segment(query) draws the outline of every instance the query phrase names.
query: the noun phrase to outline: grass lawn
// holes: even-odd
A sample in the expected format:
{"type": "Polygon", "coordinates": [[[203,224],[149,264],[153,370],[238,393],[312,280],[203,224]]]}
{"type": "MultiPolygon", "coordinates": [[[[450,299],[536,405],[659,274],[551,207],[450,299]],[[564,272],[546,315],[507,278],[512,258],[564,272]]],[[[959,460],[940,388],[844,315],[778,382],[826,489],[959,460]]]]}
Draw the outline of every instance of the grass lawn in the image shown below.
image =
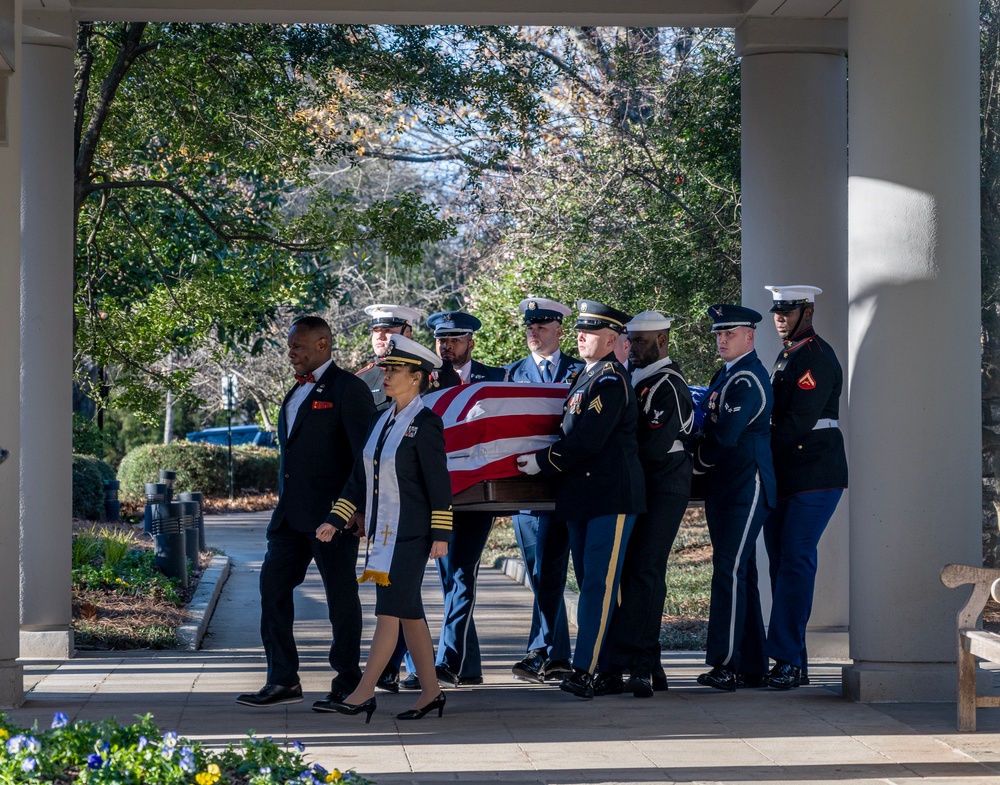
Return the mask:
{"type": "MultiPolygon", "coordinates": [[[[685,515],[673,547],[666,573],[667,591],[660,640],[662,648],[676,650],[704,650],[705,646],[710,594],[711,568],[711,549],[703,508],[690,508],[685,515]]],[[[496,567],[503,559],[520,557],[510,518],[498,518],[484,551],[483,564],[496,567]]],[[[575,592],[577,587],[571,563],[566,585],[575,592]]]]}

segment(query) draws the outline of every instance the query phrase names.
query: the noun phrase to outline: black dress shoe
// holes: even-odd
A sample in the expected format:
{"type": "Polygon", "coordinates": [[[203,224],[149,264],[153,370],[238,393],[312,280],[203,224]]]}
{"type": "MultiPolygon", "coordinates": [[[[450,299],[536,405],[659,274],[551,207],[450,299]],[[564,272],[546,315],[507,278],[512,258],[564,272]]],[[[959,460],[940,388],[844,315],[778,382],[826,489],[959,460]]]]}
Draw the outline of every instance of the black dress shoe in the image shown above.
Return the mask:
{"type": "Polygon", "coordinates": [[[568,659],[561,659],[557,660],[547,660],[543,669],[545,681],[550,682],[560,681],[572,673],[573,669],[571,663],[568,659]]]}
{"type": "Polygon", "coordinates": [[[661,692],[669,690],[669,685],[667,677],[665,673],[662,669],[654,670],[651,674],[651,684],[654,692],[661,692]]]}
{"type": "Polygon", "coordinates": [[[784,690],[796,689],[800,686],[801,673],[799,667],[785,662],[778,661],[767,676],[767,686],[775,689],[784,690]]]}
{"type": "Polygon", "coordinates": [[[621,673],[599,673],[594,676],[592,682],[593,692],[594,696],[619,695],[623,694],[623,677],[621,673]]]}
{"type": "Polygon", "coordinates": [[[800,673],[800,686],[806,686],[810,684],[810,680],[808,675],[804,673],[800,673]]]}
{"type": "Polygon", "coordinates": [[[760,688],[766,686],[767,675],[758,674],[748,674],[738,673],[736,676],[736,689],[755,688],[760,688]]]}
{"type": "Polygon", "coordinates": [[[255,693],[240,694],[236,699],[236,703],[253,707],[265,707],[278,705],[300,703],[303,699],[301,685],[290,687],[279,685],[268,684],[255,693]]]}
{"type": "Polygon", "coordinates": [[[513,676],[517,679],[535,683],[543,683],[545,679],[545,662],[544,651],[535,649],[531,651],[519,662],[514,665],[511,670],[513,676]]]}
{"type": "Polygon", "coordinates": [[[564,691],[586,700],[590,700],[594,698],[593,678],[590,673],[579,669],[574,669],[572,673],[566,676],[560,684],[560,689],[564,691]]]}
{"type": "Polygon", "coordinates": [[[347,691],[334,684],[333,684],[330,691],[323,699],[315,701],[312,706],[312,710],[320,712],[329,712],[336,710],[332,708],[333,704],[343,703],[346,698],[353,690],[347,691]]]}
{"type": "Polygon", "coordinates": [[[696,681],[701,685],[728,692],[734,692],[736,689],[736,674],[727,668],[719,666],[715,666],[710,672],[699,675],[696,681]]]}
{"type": "Polygon", "coordinates": [[[396,720],[414,720],[421,719],[429,713],[437,710],[439,718],[443,716],[443,711],[446,700],[445,694],[442,691],[437,697],[424,706],[418,709],[411,709],[396,715],[396,720]]]}
{"type": "Polygon", "coordinates": [[[376,683],[375,687],[379,690],[392,693],[398,693],[400,688],[399,683],[399,673],[397,668],[390,664],[386,667],[376,683]]]}
{"type": "Polygon", "coordinates": [[[407,676],[407,677],[399,682],[399,687],[404,690],[420,690],[421,688],[418,676],[414,673],[407,676]]]}
{"type": "Polygon", "coordinates": [[[341,702],[331,704],[331,708],[334,712],[347,715],[355,716],[361,713],[366,713],[366,724],[369,724],[372,715],[377,708],[377,702],[375,696],[359,704],[349,704],[341,702]]]}
{"type": "Polygon", "coordinates": [[[481,685],[485,682],[483,676],[479,675],[480,676],[469,676],[459,677],[458,682],[458,686],[470,686],[481,685]]]}
{"type": "Polygon", "coordinates": [[[459,679],[458,675],[449,670],[446,666],[440,665],[435,667],[437,679],[440,685],[444,686],[455,687],[459,686],[459,679]]]}
{"type": "Polygon", "coordinates": [[[641,672],[632,672],[624,685],[624,690],[632,693],[633,697],[640,698],[649,698],[653,696],[654,690],[649,674],[641,672]]]}

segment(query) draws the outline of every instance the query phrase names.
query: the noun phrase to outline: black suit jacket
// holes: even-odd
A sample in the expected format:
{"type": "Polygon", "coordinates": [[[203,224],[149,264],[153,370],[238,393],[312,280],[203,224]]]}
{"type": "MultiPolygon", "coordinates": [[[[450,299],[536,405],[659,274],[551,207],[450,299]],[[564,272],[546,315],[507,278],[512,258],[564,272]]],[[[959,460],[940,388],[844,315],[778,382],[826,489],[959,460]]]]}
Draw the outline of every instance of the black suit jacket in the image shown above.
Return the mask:
{"type": "Polygon", "coordinates": [[[506,373],[505,369],[486,365],[472,359],[469,379],[469,383],[486,382],[502,382],[506,380],[506,373]]]}
{"type": "Polygon", "coordinates": [[[361,379],[331,363],[299,408],[290,433],[285,432],[285,405],[297,387],[292,388],[286,395],[279,414],[278,430],[281,453],[279,476],[279,499],[268,528],[277,528],[284,522],[296,531],[313,532],[323,522],[352,472],[356,457],[363,448],[368,426],[375,409],[371,391],[361,379]]]}

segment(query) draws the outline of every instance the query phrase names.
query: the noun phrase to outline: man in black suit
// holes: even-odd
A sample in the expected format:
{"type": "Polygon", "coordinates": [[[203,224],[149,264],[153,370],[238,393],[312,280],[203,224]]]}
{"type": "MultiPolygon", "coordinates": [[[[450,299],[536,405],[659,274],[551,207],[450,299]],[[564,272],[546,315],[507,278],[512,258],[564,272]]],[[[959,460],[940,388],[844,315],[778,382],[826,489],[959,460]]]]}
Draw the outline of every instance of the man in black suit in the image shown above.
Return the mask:
{"type": "Polygon", "coordinates": [[[279,499],[267,530],[268,547],[260,574],[261,612],[261,636],[268,664],[267,682],[258,692],[239,695],[236,700],[243,705],[259,707],[302,702],[298,673],[299,659],[293,635],[293,590],[303,582],[308,566],[314,559],[323,580],[333,633],[329,662],[336,672],[326,702],[338,702],[354,690],[362,674],[359,666],[362,623],[356,578],[358,539],[349,534],[339,534],[330,542],[320,542],[315,535],[351,473],[356,455],[361,451],[375,407],[370,390],[360,379],[336,366],[331,357],[331,331],[325,320],[309,315],[296,321],[288,335],[288,352],[297,382],[285,397],[279,414],[278,429],[281,452],[279,475],[279,499]]]}

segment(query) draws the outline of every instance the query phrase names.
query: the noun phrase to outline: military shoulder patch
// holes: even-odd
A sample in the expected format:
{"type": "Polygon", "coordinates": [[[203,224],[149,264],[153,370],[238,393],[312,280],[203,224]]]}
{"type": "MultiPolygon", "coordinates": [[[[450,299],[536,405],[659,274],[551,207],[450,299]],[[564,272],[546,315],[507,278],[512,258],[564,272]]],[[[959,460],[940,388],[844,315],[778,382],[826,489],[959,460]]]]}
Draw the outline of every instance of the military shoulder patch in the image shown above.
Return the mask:
{"type": "Polygon", "coordinates": [[[797,381],[798,387],[804,390],[811,390],[817,388],[817,383],[810,371],[807,370],[797,381]]]}
{"type": "Polygon", "coordinates": [[[588,410],[594,410],[597,414],[601,413],[603,406],[601,399],[599,394],[598,396],[594,398],[588,406],[588,410]]]}

